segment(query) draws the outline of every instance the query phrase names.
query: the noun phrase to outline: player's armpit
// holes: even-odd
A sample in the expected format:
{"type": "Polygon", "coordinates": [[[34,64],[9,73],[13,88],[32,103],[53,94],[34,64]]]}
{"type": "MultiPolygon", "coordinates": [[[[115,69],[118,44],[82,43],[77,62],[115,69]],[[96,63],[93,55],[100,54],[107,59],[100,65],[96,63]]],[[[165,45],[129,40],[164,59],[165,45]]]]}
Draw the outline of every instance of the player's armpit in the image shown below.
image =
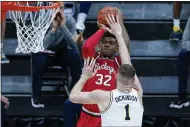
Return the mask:
{"type": "Polygon", "coordinates": [[[81,92],[77,95],[74,95],[69,97],[70,101],[74,103],[87,104],[97,104],[103,99],[105,98],[102,98],[103,91],[101,90],[95,90],[91,92],[81,92]]]}

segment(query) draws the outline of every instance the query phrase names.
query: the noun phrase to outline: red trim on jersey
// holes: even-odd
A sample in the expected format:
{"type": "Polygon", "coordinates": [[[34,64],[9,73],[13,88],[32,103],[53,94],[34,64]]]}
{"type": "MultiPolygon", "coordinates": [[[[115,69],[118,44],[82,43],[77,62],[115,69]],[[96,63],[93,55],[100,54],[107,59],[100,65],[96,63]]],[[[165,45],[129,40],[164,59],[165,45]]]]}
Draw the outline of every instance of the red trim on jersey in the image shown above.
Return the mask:
{"type": "Polygon", "coordinates": [[[84,112],[84,113],[93,117],[102,117],[100,116],[94,115],[83,110],[81,111],[84,112]]]}
{"type": "Polygon", "coordinates": [[[119,55],[118,55],[114,58],[118,61],[117,62],[119,65],[120,67],[122,64],[121,59],[119,55]]]}

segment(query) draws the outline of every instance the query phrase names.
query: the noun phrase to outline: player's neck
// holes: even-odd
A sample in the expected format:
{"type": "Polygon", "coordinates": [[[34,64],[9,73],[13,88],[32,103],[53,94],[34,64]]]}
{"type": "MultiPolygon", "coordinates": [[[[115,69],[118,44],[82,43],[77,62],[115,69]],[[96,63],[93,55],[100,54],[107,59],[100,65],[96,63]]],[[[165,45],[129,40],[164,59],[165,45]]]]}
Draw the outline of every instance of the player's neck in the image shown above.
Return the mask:
{"type": "Polygon", "coordinates": [[[105,58],[114,59],[114,56],[109,57],[101,55],[100,56],[100,57],[105,58]]]}
{"type": "Polygon", "coordinates": [[[123,91],[125,93],[126,92],[127,93],[132,90],[132,87],[130,86],[117,85],[117,88],[116,89],[120,90],[118,91],[123,91]]]}

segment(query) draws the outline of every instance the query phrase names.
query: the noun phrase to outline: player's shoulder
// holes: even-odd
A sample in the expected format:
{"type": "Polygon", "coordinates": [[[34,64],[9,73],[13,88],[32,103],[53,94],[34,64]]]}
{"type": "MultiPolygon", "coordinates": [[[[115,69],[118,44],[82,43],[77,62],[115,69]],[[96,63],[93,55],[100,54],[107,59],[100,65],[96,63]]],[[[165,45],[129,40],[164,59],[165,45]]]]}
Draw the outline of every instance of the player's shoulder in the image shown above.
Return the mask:
{"type": "Polygon", "coordinates": [[[142,95],[140,91],[134,88],[132,88],[133,90],[132,91],[137,94],[138,97],[142,98],[142,95]]]}
{"type": "Polygon", "coordinates": [[[140,104],[143,110],[144,110],[143,101],[143,97],[142,93],[137,90],[133,88],[133,89],[136,94],[136,95],[139,99],[140,104]]]}

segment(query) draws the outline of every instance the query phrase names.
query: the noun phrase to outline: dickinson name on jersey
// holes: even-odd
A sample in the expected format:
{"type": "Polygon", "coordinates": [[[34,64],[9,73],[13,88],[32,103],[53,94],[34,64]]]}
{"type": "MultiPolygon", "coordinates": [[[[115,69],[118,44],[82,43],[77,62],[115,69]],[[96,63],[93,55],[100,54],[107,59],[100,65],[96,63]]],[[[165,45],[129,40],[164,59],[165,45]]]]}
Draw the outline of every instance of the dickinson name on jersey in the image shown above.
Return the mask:
{"type": "Polygon", "coordinates": [[[129,95],[121,95],[123,96],[119,96],[115,98],[115,101],[118,102],[125,100],[136,101],[137,103],[138,97],[129,95]]]}

